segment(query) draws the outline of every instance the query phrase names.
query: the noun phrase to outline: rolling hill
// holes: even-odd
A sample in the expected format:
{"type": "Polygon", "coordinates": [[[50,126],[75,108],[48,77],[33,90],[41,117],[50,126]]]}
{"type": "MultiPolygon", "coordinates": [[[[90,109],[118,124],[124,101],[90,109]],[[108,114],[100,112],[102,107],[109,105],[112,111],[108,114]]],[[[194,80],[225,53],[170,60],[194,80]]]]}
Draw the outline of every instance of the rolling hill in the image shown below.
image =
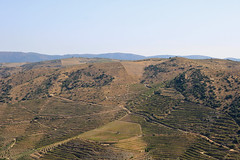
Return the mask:
{"type": "Polygon", "coordinates": [[[0,158],[5,159],[112,159],[118,160],[123,159],[181,159],[185,160],[200,159],[240,159],[240,116],[239,90],[240,78],[238,73],[240,72],[240,63],[231,60],[211,59],[189,59],[178,57],[172,58],[155,58],[132,61],[124,61],[99,58],[72,58],[39,62],[13,66],[1,65],[0,71],[0,158]]]}
{"type": "MultiPolygon", "coordinates": [[[[79,58],[77,57],[86,58],[102,58],[107,59],[126,60],[141,60],[151,58],[164,58],[177,57],[181,57],[191,59],[212,59],[213,57],[198,55],[181,56],[175,55],[164,55],[148,56],[144,56],[135,54],[125,53],[113,53],[93,54],[76,54],[56,55],[51,55],[35,53],[31,52],[27,53],[23,52],[0,52],[0,63],[15,63],[32,62],[36,62],[52,60],[64,59],[69,58],[74,58],[72,57],[79,58]]],[[[225,58],[227,59],[235,61],[240,61],[239,59],[233,58],[225,58]]]]}
{"type": "Polygon", "coordinates": [[[110,59],[127,60],[137,60],[144,59],[147,57],[134,54],[122,53],[113,53],[95,54],[76,54],[58,55],[51,55],[35,53],[29,52],[30,53],[18,52],[0,52],[0,63],[12,63],[31,62],[37,62],[50,60],[63,59],[76,57],[89,58],[106,58],[110,59]]]}

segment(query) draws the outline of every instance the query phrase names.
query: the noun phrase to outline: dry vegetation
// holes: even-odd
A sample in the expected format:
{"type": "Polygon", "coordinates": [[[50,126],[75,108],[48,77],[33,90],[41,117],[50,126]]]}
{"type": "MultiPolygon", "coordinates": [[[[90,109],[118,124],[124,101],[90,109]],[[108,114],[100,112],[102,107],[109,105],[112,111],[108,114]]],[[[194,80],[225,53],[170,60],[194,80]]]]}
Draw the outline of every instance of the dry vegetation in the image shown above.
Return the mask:
{"type": "Polygon", "coordinates": [[[240,159],[240,101],[239,89],[240,79],[238,74],[240,70],[240,63],[231,61],[210,59],[206,60],[192,60],[181,58],[159,59],[152,59],[130,62],[120,62],[107,59],[98,59],[70,58],[72,59],[59,60],[17,65],[0,66],[0,154],[1,158],[18,159],[240,159]]]}

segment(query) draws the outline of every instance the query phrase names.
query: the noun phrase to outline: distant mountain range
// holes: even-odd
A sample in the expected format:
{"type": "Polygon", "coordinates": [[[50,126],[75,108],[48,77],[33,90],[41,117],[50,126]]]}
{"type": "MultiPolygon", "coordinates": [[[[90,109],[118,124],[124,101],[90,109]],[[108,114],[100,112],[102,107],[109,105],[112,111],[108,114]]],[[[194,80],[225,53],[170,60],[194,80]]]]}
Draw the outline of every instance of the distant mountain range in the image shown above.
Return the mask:
{"type": "MultiPolygon", "coordinates": [[[[127,53],[113,53],[93,54],[76,54],[56,55],[52,55],[42,54],[31,52],[26,53],[24,52],[0,52],[0,63],[10,63],[29,62],[36,62],[49,60],[60,59],[76,57],[93,58],[105,58],[123,60],[140,60],[150,58],[163,58],[178,57],[182,57],[190,59],[209,59],[213,58],[213,57],[198,55],[181,56],[173,55],[164,55],[148,56],[144,56],[135,54],[127,53]]],[[[232,58],[227,58],[225,59],[236,61],[240,61],[240,59],[232,58]]]]}

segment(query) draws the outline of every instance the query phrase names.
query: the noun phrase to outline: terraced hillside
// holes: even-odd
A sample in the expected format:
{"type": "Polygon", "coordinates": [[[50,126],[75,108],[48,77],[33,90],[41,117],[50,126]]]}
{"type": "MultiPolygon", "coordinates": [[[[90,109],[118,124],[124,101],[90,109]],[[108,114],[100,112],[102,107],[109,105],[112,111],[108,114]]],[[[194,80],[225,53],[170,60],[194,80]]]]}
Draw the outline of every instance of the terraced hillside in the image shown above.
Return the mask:
{"type": "Polygon", "coordinates": [[[56,147],[55,150],[48,153],[42,158],[39,159],[43,159],[48,160],[71,159],[105,159],[114,160],[129,159],[131,156],[131,154],[124,153],[119,150],[112,148],[108,146],[102,146],[102,145],[95,142],[84,141],[79,139],[78,140],[74,140],[67,143],[59,147],[56,147]]]}
{"type": "Polygon", "coordinates": [[[143,159],[240,159],[239,92],[239,80],[240,63],[228,60],[192,60],[181,58],[159,59],[149,59],[137,61],[120,62],[115,60],[97,59],[87,59],[74,58],[62,60],[50,61],[8,67],[3,65],[0,70],[0,157],[8,159],[143,159]]]}

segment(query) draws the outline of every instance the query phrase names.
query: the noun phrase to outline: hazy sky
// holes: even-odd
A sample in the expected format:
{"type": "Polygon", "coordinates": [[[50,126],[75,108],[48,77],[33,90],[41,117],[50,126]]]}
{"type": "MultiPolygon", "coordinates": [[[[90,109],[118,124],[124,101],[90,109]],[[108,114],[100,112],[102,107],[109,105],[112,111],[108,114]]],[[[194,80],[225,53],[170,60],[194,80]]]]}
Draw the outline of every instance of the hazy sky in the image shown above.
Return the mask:
{"type": "Polygon", "coordinates": [[[211,56],[220,58],[225,57],[233,57],[240,58],[240,0],[0,0],[0,51],[16,51],[35,52],[51,54],[92,53],[122,52],[133,53],[144,55],[157,55],[166,54],[189,55],[197,54],[211,56]]]}

